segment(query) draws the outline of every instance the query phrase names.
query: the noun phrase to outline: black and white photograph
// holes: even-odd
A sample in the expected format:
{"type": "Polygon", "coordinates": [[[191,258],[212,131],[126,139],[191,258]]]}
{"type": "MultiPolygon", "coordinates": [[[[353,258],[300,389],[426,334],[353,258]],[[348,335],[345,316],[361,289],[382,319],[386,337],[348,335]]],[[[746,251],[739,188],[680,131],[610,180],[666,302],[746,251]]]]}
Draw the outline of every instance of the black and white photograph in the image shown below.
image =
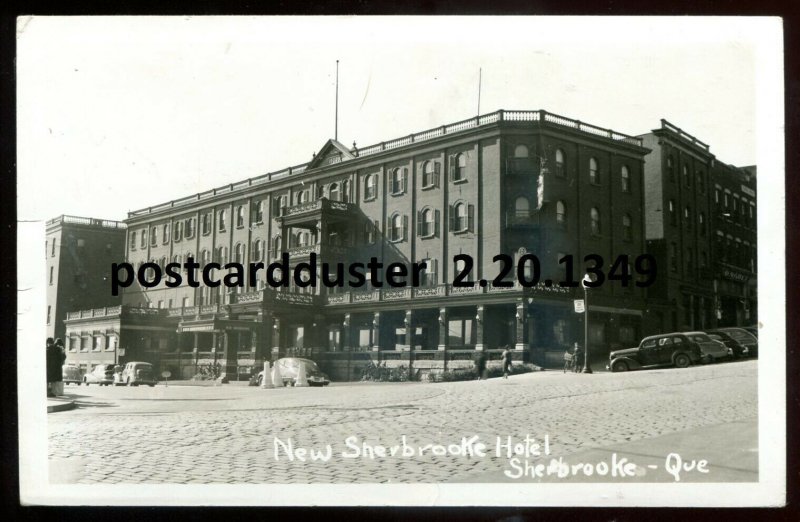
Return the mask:
{"type": "Polygon", "coordinates": [[[17,19],[17,170],[18,294],[18,384],[21,501],[30,505],[654,506],[782,506],[786,498],[783,28],[779,17],[330,16],[30,16],[17,19]]]}

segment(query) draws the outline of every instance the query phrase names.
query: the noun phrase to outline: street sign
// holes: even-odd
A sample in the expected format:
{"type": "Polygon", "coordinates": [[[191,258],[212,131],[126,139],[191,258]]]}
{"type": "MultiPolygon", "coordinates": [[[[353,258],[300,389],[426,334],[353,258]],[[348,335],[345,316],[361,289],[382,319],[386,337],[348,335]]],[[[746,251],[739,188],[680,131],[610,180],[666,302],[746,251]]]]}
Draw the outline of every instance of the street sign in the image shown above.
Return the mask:
{"type": "Polygon", "coordinates": [[[118,348],[118,355],[121,356],[125,356],[125,348],[118,348]]]}
{"type": "Polygon", "coordinates": [[[576,313],[583,313],[585,310],[585,304],[583,299],[578,299],[574,300],[574,309],[576,313]]]}

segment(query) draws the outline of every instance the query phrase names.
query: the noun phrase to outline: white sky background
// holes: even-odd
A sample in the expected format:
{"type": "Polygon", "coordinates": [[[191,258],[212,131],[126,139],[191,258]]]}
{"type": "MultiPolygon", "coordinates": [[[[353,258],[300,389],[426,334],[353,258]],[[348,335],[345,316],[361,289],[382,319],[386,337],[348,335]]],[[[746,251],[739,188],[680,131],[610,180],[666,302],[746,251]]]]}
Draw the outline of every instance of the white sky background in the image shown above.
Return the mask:
{"type": "Polygon", "coordinates": [[[128,212],[308,161],[333,133],[335,60],[340,59],[339,140],[349,147],[355,139],[361,147],[474,116],[477,109],[478,68],[482,68],[481,114],[503,109],[542,109],[629,134],[641,134],[659,126],[662,116],[709,144],[719,160],[738,165],[756,164],[754,49],[757,35],[752,18],[621,18],[465,17],[454,18],[278,17],[185,17],[35,18],[18,22],[18,218],[39,220],[67,214],[124,220],[128,212]]]}

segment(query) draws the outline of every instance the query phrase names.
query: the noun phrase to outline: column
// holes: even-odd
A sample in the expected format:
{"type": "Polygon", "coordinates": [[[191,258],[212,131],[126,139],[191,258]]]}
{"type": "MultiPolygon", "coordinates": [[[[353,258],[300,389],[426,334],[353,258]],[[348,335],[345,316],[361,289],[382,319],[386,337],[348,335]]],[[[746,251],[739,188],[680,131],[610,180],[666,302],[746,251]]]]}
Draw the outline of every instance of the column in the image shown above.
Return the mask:
{"type": "Polygon", "coordinates": [[[485,311],[483,305],[477,306],[477,310],[475,318],[476,322],[476,341],[475,350],[480,351],[484,350],[484,325],[485,311]]]}
{"type": "MultiPolygon", "coordinates": [[[[325,319],[324,315],[318,314],[314,314],[311,332],[311,338],[314,342],[311,346],[312,351],[315,347],[322,352],[326,351],[328,341],[327,337],[328,333],[325,327],[325,319]]],[[[317,354],[312,352],[312,357],[317,354]]]]}
{"type": "Polygon", "coordinates": [[[260,341],[261,350],[257,350],[257,354],[259,354],[262,361],[267,361],[272,359],[273,332],[274,319],[272,311],[265,311],[263,314],[261,324],[262,324],[261,333],[262,333],[260,341]]]}
{"type": "Polygon", "coordinates": [[[343,351],[352,351],[350,330],[351,314],[346,312],[342,325],[342,345],[343,351]]]}
{"type": "Polygon", "coordinates": [[[223,352],[225,355],[225,363],[224,372],[229,381],[238,379],[238,346],[239,334],[237,331],[237,342],[233,342],[231,335],[227,330],[222,333],[222,344],[223,352]]]}
{"type": "Polygon", "coordinates": [[[438,319],[439,329],[439,339],[437,349],[440,350],[447,350],[449,343],[449,335],[447,313],[447,309],[443,307],[439,309],[439,315],[438,319]]]}
{"type": "Polygon", "coordinates": [[[406,336],[405,343],[409,348],[409,379],[413,370],[414,352],[413,334],[412,317],[412,310],[409,309],[405,311],[404,323],[406,331],[406,336]]]}
{"type": "Polygon", "coordinates": [[[372,324],[372,351],[380,351],[380,324],[381,312],[374,312],[372,324]]]}
{"type": "Polygon", "coordinates": [[[515,322],[515,344],[514,349],[522,351],[525,347],[524,340],[524,336],[525,324],[527,320],[527,309],[522,298],[516,301],[515,322]]]}
{"type": "Polygon", "coordinates": [[[271,358],[273,361],[279,359],[281,354],[280,346],[281,328],[281,324],[280,319],[274,317],[272,328],[272,343],[271,358]]]}

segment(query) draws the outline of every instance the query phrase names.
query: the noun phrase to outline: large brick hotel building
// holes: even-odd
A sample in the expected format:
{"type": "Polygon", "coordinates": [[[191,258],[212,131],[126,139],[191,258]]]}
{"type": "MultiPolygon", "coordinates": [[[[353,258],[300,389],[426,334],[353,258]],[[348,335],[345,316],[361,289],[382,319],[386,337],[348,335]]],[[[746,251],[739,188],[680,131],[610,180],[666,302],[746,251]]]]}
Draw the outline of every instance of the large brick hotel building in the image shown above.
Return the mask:
{"type": "MultiPolygon", "coordinates": [[[[92,323],[117,323],[118,351],[98,354],[116,362],[147,360],[188,378],[201,364],[220,363],[229,375],[245,373],[265,360],[292,353],[313,356],[337,379],[357,378],[367,361],[404,364],[421,371],[468,365],[477,349],[496,355],[501,346],[512,345],[516,359],[547,365],[559,364],[564,350],[584,337],[583,314],[575,313],[572,300],[583,297],[583,289],[558,285],[566,276],[562,256],[575,256],[574,278],[581,279],[586,254],[602,255],[607,273],[617,255],[638,256],[645,253],[645,149],[642,139],[542,111],[500,111],[366,147],[348,147],[330,139],[308,163],[128,213],[125,259],[137,267],[151,261],[161,266],[193,257],[202,265],[209,262],[271,263],[287,251],[292,265],[308,261],[313,252],[320,262],[367,263],[372,256],[383,262],[427,262],[420,287],[374,287],[329,289],[321,285],[273,289],[266,284],[263,270],[257,285],[242,288],[140,287],[125,288],[122,306],[69,313],[65,321],[71,341],[92,329],[92,323]],[[504,253],[517,260],[528,252],[537,255],[541,264],[541,283],[527,289],[510,272],[510,288],[495,288],[491,283],[502,268],[493,257],[504,253]],[[451,283],[464,266],[453,263],[456,254],[468,254],[474,261],[469,288],[454,287],[451,283]]],[[[612,281],[589,291],[589,350],[600,360],[612,348],[635,344],[644,333],[645,289],[612,281]]],[[[69,342],[68,357],[77,358],[83,345],[69,342]]]]}

